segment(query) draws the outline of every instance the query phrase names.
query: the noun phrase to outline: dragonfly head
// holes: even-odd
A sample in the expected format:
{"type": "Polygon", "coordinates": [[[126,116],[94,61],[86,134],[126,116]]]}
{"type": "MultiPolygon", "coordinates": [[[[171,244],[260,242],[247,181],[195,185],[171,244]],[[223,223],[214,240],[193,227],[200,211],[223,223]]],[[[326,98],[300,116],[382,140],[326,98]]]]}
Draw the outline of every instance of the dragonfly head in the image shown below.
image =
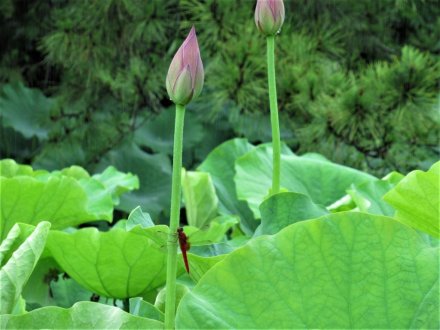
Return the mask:
{"type": "Polygon", "coordinates": [[[182,227],[178,227],[177,232],[179,233],[183,233],[183,228],[182,227]]]}

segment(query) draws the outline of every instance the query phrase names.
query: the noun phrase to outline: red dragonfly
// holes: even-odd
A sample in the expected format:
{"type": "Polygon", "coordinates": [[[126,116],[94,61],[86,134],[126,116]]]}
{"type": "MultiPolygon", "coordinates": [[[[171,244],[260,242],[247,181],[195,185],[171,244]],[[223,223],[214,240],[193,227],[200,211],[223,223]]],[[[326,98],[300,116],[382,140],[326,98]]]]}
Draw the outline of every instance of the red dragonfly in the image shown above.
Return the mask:
{"type": "MultiPolygon", "coordinates": [[[[179,226],[175,234],[178,240],[184,263],[187,273],[190,273],[187,253],[190,249],[191,245],[198,247],[204,246],[209,249],[204,249],[202,253],[206,256],[212,256],[231,252],[234,248],[232,245],[230,246],[225,245],[225,242],[217,243],[224,240],[225,232],[238,222],[235,218],[227,219],[221,223],[212,221],[209,226],[204,228],[198,228],[189,226],[185,228],[179,226]],[[223,245],[219,249],[219,245],[223,245]]],[[[159,231],[153,231],[151,238],[157,242],[159,231]]],[[[163,231],[162,234],[166,234],[163,231]]]]}
{"type": "MultiPolygon", "coordinates": [[[[191,233],[188,237],[181,226],[177,230],[177,236],[185,267],[188,274],[190,273],[189,264],[187,254],[191,247],[190,239],[193,242],[195,246],[216,246],[220,245],[223,246],[225,242],[220,243],[216,243],[215,241],[204,239],[202,239],[207,237],[203,237],[206,231],[199,229],[198,231],[191,233]]],[[[224,251],[228,247],[224,246],[223,249],[224,251]]],[[[229,252],[233,249],[232,247],[227,251],[229,252]]]]}
{"type": "Polygon", "coordinates": [[[182,254],[183,259],[187,273],[189,274],[190,270],[189,271],[189,266],[187,256],[187,251],[189,251],[191,246],[190,241],[189,243],[188,238],[185,233],[182,227],[179,227],[177,230],[179,244],[182,254]]]}
{"type": "MultiPolygon", "coordinates": [[[[184,263],[187,273],[189,273],[189,264],[187,256],[187,252],[189,251],[191,246],[190,238],[192,242],[194,239],[194,245],[210,245],[216,243],[210,240],[203,240],[205,231],[201,229],[194,231],[188,237],[185,232],[183,227],[178,227],[175,235],[177,236],[184,263]],[[195,238],[198,237],[199,239],[195,238]]],[[[153,240],[158,238],[157,234],[165,235],[165,232],[159,231],[154,231],[151,237],[153,240]]],[[[161,242],[162,240],[166,240],[166,238],[162,238],[155,242],[161,242]]],[[[166,246],[162,244],[161,249],[166,246]]],[[[194,229],[196,228],[191,228],[194,229]]]]}

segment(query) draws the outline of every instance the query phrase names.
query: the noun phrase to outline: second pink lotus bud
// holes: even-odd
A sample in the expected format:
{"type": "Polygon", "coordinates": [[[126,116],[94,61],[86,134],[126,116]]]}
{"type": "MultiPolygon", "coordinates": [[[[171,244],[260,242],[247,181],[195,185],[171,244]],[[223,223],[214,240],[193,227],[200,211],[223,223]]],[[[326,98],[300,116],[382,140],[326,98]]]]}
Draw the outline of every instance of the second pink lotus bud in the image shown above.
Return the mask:
{"type": "Polygon", "coordinates": [[[283,24],[285,16],[285,12],[283,0],[257,0],[257,4],[255,10],[255,22],[259,30],[263,33],[268,36],[277,34],[280,30],[283,24]]]}

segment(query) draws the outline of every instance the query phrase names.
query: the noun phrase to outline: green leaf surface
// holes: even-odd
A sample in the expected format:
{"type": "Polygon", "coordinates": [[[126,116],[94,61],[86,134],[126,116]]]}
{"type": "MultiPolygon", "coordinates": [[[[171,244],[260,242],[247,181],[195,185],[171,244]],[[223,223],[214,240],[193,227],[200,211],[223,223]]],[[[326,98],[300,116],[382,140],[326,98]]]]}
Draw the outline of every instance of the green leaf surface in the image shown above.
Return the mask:
{"type": "Polygon", "coordinates": [[[223,260],[226,256],[226,254],[219,255],[207,257],[208,256],[201,256],[190,253],[187,253],[190,272],[190,276],[196,283],[204,276],[206,272],[219,262],[223,260]]]}
{"type": "Polygon", "coordinates": [[[165,274],[166,254],[161,251],[154,242],[145,236],[118,228],[113,229],[107,232],[100,232],[94,228],[85,228],[72,233],[68,233],[57,231],[51,231],[47,245],[53,257],[66,273],[80,284],[89,290],[102,296],[123,299],[130,297],[140,296],[142,292],[151,290],[165,283],[165,274]]]}
{"type": "Polygon", "coordinates": [[[427,172],[417,170],[410,173],[398,183],[396,187],[390,191],[383,197],[385,201],[392,205],[396,210],[395,218],[405,224],[438,238],[440,237],[439,223],[440,217],[440,162],[436,162],[427,172]]]}
{"type": "MultiPolygon", "coordinates": [[[[101,220],[112,221],[113,205],[111,195],[111,188],[107,189],[103,184],[96,179],[91,177],[86,170],[78,166],[71,166],[64,169],[51,172],[43,170],[34,170],[26,165],[21,165],[12,160],[6,159],[0,161],[1,178],[0,199],[2,206],[2,212],[0,216],[0,224],[3,237],[13,224],[19,222],[35,224],[42,220],[46,220],[52,223],[52,229],[61,229],[90,221],[101,220]]],[[[117,172],[118,177],[122,177],[123,173],[117,172]]]]}
{"type": "Polygon", "coordinates": [[[14,308],[11,314],[16,315],[20,315],[26,313],[26,301],[20,296],[18,299],[18,301],[14,307],[14,308]]]}
{"type": "Polygon", "coordinates": [[[182,190],[184,201],[188,224],[195,227],[201,228],[209,224],[209,221],[215,218],[218,212],[218,200],[210,174],[205,172],[198,172],[182,170],[182,190]]]}
{"type": "Polygon", "coordinates": [[[58,174],[68,176],[74,178],[78,180],[82,179],[86,179],[90,178],[90,176],[88,172],[83,168],[79,166],[73,165],[74,166],[67,167],[63,169],[60,171],[55,171],[51,172],[52,176],[54,174],[58,174]]]}
{"type": "Polygon", "coordinates": [[[306,153],[302,155],[301,156],[301,157],[306,158],[308,158],[322,161],[326,161],[330,162],[326,157],[320,154],[316,153],[306,153]]]}
{"type": "Polygon", "coordinates": [[[383,200],[383,196],[396,185],[399,177],[399,181],[404,176],[398,173],[397,173],[392,173],[390,176],[383,179],[379,179],[352,186],[348,191],[348,193],[352,198],[358,208],[359,211],[364,212],[381,215],[393,216],[395,212],[394,208],[389,204],[383,200]]]}
{"type": "Polygon", "coordinates": [[[259,234],[274,234],[287,226],[299,221],[317,218],[324,215],[328,214],[328,211],[323,207],[315,204],[307,195],[297,193],[288,192],[276,194],[267,199],[260,205],[261,219],[261,225],[258,231],[259,234]]]}
{"type": "Polygon", "coordinates": [[[143,212],[140,206],[138,206],[130,212],[130,213],[125,226],[126,230],[129,231],[133,228],[137,226],[139,226],[142,228],[148,228],[154,226],[154,224],[152,220],[150,215],[147,213],[143,212]]]}
{"type": "Polygon", "coordinates": [[[94,180],[80,182],[67,176],[51,176],[47,181],[43,182],[34,177],[24,176],[16,176],[12,178],[0,177],[0,197],[2,208],[0,215],[0,225],[1,237],[2,239],[15,223],[22,222],[34,225],[43,220],[51,222],[53,229],[60,229],[95,220],[112,220],[112,202],[110,196],[106,195],[105,191],[100,183],[94,180]]]}
{"type": "Polygon", "coordinates": [[[33,170],[31,166],[27,165],[22,165],[15,162],[14,160],[10,159],[4,159],[0,161],[0,176],[7,177],[13,177],[17,175],[33,175],[33,170]]]}
{"type": "MultiPolygon", "coordinates": [[[[321,160],[315,157],[300,157],[293,155],[282,155],[281,166],[281,187],[293,192],[301,193],[309,196],[314,203],[327,206],[344,196],[351,184],[357,184],[374,180],[377,178],[363,172],[327,161],[321,160]]],[[[237,189],[238,198],[247,202],[253,213],[256,218],[260,218],[259,206],[267,196],[272,183],[272,149],[270,145],[262,145],[257,147],[236,160],[236,169],[235,182],[237,189]]]]}
{"type": "Polygon", "coordinates": [[[238,215],[240,218],[240,225],[243,231],[248,234],[252,234],[258,225],[246,203],[237,199],[235,184],[233,179],[235,174],[234,164],[236,159],[255,148],[244,139],[234,139],[223,143],[212,151],[198,168],[198,171],[207,172],[211,175],[219,201],[219,210],[220,214],[229,215],[238,215]]]}
{"type": "Polygon", "coordinates": [[[112,223],[113,207],[113,203],[111,193],[106,190],[102,184],[98,181],[94,179],[82,179],[77,181],[86,193],[87,197],[87,202],[88,206],[87,211],[95,216],[96,220],[106,220],[112,223]]]}
{"type": "MultiPolygon", "coordinates": [[[[166,287],[165,287],[161,290],[160,290],[156,297],[156,299],[154,305],[157,308],[162,312],[165,313],[166,293],[166,287]]],[[[188,286],[180,283],[176,283],[176,308],[184,295],[189,292],[189,290],[188,286]]]]}
{"type": "Polygon", "coordinates": [[[127,143],[107,153],[98,166],[98,169],[104,169],[109,165],[113,165],[121,171],[133,173],[138,176],[140,184],[140,189],[121,196],[121,201],[117,208],[124,211],[129,212],[137,206],[141,206],[143,210],[147,212],[155,219],[163,211],[169,212],[171,188],[171,166],[169,158],[162,154],[151,155],[144,152],[135,143],[127,143]]]}
{"type": "Polygon", "coordinates": [[[46,307],[21,315],[0,315],[1,329],[163,329],[163,323],[158,321],[132,315],[123,311],[119,308],[92,302],[81,302],[68,309],[57,307],[46,307]]]}
{"type": "Polygon", "coordinates": [[[0,246],[0,265],[3,266],[9,259],[12,254],[25,240],[34,230],[35,228],[34,226],[26,225],[21,223],[17,223],[12,227],[7,236],[2,242],[0,246]]]}
{"type": "MultiPolygon", "coordinates": [[[[0,273],[1,295],[0,314],[4,314],[11,313],[18,301],[23,288],[30,276],[38,260],[44,249],[50,226],[50,223],[46,222],[42,222],[36,226],[34,231],[18,248],[12,255],[5,265],[1,268],[0,273]]],[[[16,236],[16,232],[14,229],[12,235],[16,236]]]]}
{"type": "Polygon", "coordinates": [[[164,321],[164,314],[152,304],[143,300],[142,297],[137,297],[133,298],[130,298],[129,303],[129,308],[130,314],[143,317],[160,321],[164,321]]]}
{"type": "Polygon", "coordinates": [[[113,205],[118,205],[120,196],[126,192],[134,190],[139,188],[139,180],[137,176],[130,173],[125,173],[118,171],[114,166],[110,166],[101,173],[93,175],[93,179],[94,178],[103,184],[107,191],[111,194],[113,201],[113,205]]]}
{"type": "Polygon", "coordinates": [[[41,140],[46,140],[51,126],[50,111],[54,104],[54,101],[44,96],[40,90],[28,88],[19,83],[4,85],[0,92],[0,115],[2,118],[2,124],[7,127],[10,127],[19,132],[26,138],[30,138],[34,136],[41,140]]]}
{"type": "MultiPolygon", "coordinates": [[[[0,249],[1,267],[9,260],[13,253],[17,250],[20,245],[24,243],[29,236],[34,232],[35,226],[27,224],[21,223],[16,223],[9,232],[7,236],[1,244],[0,249]]],[[[39,263],[44,256],[46,251],[45,249],[40,257],[39,263]]],[[[38,267],[38,263],[36,267],[38,267]]]]}
{"type": "Polygon", "coordinates": [[[209,227],[202,229],[197,227],[189,226],[183,226],[184,231],[188,238],[192,246],[200,245],[205,245],[208,243],[212,244],[221,241],[225,236],[226,232],[238,223],[238,217],[232,216],[219,216],[214,219],[209,223],[209,227]]]}
{"type": "Polygon", "coordinates": [[[416,231],[387,217],[351,212],[345,212],[328,215],[318,219],[297,222],[273,236],[263,236],[251,241],[244,247],[236,250],[208,271],[191,292],[184,297],[179,305],[176,322],[178,329],[237,329],[241,328],[252,329],[396,329],[421,328],[434,329],[439,327],[439,250],[426,243],[416,231]]]}

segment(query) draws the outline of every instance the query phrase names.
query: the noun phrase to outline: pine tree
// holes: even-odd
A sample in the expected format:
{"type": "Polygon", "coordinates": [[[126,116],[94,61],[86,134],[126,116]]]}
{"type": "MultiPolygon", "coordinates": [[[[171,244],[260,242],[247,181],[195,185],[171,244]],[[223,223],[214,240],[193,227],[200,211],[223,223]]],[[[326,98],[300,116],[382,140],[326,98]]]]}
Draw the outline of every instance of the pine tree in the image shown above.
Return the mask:
{"type": "MultiPolygon", "coordinates": [[[[268,114],[264,39],[257,33],[253,19],[254,2],[245,0],[191,0],[141,1],[136,0],[88,1],[47,1],[37,0],[22,2],[3,0],[0,4],[2,48],[0,66],[0,82],[7,83],[20,80],[30,87],[37,87],[56,101],[52,109],[50,135],[26,158],[40,164],[57,167],[54,155],[70,150],[69,162],[90,166],[134,133],[145,122],[150,122],[170,105],[164,86],[166,71],[177,46],[193,24],[197,30],[206,76],[204,92],[189,109],[198,121],[209,127],[218,127],[219,136],[243,136],[256,143],[270,141],[270,128],[268,114]]],[[[437,110],[440,71],[438,63],[439,47],[436,37],[440,32],[440,8],[435,0],[377,0],[363,1],[337,0],[286,0],[286,21],[278,38],[276,59],[278,95],[282,127],[282,138],[297,152],[320,152],[332,160],[382,175],[393,169],[405,172],[417,167],[426,168],[438,157],[439,120],[437,110]]],[[[16,136],[18,142],[31,145],[31,141],[16,136]]],[[[201,161],[202,154],[192,161],[201,161]]]]}

